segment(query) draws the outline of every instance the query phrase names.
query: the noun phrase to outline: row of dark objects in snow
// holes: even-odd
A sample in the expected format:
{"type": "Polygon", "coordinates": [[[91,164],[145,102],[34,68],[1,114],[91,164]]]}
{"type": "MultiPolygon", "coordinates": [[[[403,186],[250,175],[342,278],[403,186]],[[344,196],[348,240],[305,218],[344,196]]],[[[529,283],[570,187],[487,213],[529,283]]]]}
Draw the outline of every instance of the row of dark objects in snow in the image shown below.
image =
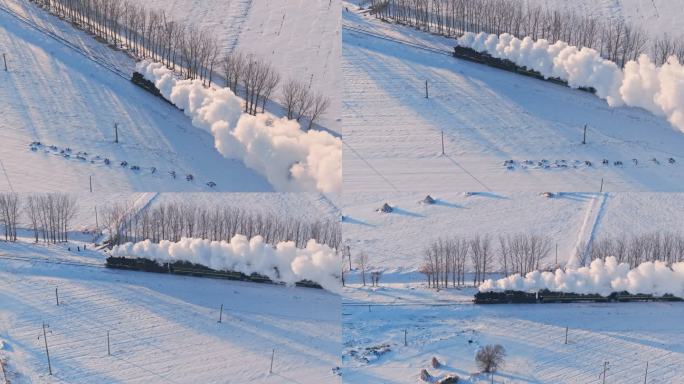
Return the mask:
{"type": "Polygon", "coordinates": [[[556,292],[548,290],[542,290],[535,292],[528,292],[512,290],[508,290],[501,292],[479,292],[474,295],[474,304],[509,304],[542,303],[565,303],[588,302],[599,302],[603,303],[614,302],[676,301],[680,302],[684,300],[673,295],[656,296],[648,294],[632,294],[626,291],[620,292],[614,292],[607,296],[603,296],[598,294],[583,294],[563,292],[556,292]]]}
{"type": "MultiPolygon", "coordinates": [[[[88,161],[89,154],[84,151],[79,151],[75,153],[70,147],[62,148],[52,145],[45,145],[38,141],[34,141],[29,144],[30,151],[36,152],[41,148],[47,148],[44,153],[51,153],[59,154],[66,159],[74,158],[83,161],[88,161]]],[[[104,158],[98,155],[90,159],[91,164],[101,161],[104,165],[111,165],[112,161],[108,158],[104,158]]],[[[127,168],[133,171],[141,171],[141,167],[137,165],[131,165],[126,161],[120,161],[119,166],[123,168],[127,168]]],[[[194,181],[194,174],[185,174],[186,181],[194,181]]],[[[216,182],[210,181],[204,184],[213,189],[216,185],[216,182]]],[[[174,170],[168,172],[173,179],[177,179],[177,174],[174,170]]],[[[154,175],[157,171],[157,167],[150,167],[150,173],[154,175]]]]}
{"type": "MultiPolygon", "coordinates": [[[[556,160],[552,162],[545,159],[537,161],[529,160],[525,160],[521,162],[517,162],[514,160],[505,160],[502,165],[509,170],[514,170],[517,163],[524,168],[532,166],[546,169],[555,168],[567,168],[571,167],[576,168],[580,166],[593,167],[593,162],[586,160],[582,161],[578,160],[574,160],[571,164],[566,160],[556,160]]],[[[614,166],[621,167],[625,165],[622,161],[618,160],[611,162],[614,166]]],[[[602,159],[601,164],[608,167],[611,163],[608,159],[602,159]]],[[[677,162],[672,156],[666,160],[670,164],[674,164],[677,162]]],[[[653,158],[649,160],[657,165],[660,165],[660,160],[653,158]]],[[[632,162],[636,167],[639,163],[638,159],[632,159],[632,162]]]]}
{"type": "MultiPolygon", "coordinates": [[[[140,271],[147,272],[172,274],[211,278],[254,282],[259,283],[265,283],[281,285],[283,283],[276,283],[266,276],[255,273],[249,275],[239,272],[227,270],[215,270],[203,265],[192,263],[185,261],[177,261],[170,263],[159,263],[153,260],[142,258],[132,258],[109,256],[106,260],[106,267],[109,268],[140,271]]],[[[303,280],[296,283],[296,286],[312,288],[323,288],[313,281],[303,280]]]]}

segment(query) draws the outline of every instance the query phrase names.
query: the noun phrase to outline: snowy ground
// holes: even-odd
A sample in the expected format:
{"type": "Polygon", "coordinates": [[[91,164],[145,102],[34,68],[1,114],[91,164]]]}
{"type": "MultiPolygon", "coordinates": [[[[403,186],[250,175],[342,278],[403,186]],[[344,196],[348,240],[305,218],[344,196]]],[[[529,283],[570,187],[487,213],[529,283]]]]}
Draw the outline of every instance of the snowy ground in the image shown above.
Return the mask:
{"type": "MultiPolygon", "coordinates": [[[[263,177],[240,162],[222,157],[214,148],[213,138],[208,134],[197,130],[182,112],[145,92],[128,81],[133,70],[133,59],[120,52],[116,52],[24,0],[1,0],[0,5],[0,50],[7,53],[9,71],[0,73],[0,99],[5,100],[0,107],[2,150],[0,157],[0,191],[89,191],[91,182],[94,191],[270,191],[274,188],[263,177]],[[114,143],[114,123],[118,124],[119,144],[114,143]],[[31,148],[30,144],[37,141],[44,145],[31,148]],[[215,189],[206,185],[210,181],[216,183],[215,189]],[[186,181],[186,175],[193,175],[194,180],[186,181]]],[[[314,7],[288,2],[277,6],[266,2],[241,2],[223,13],[212,11],[216,18],[228,23],[231,32],[224,35],[227,39],[235,33],[240,33],[238,48],[268,49],[268,57],[281,72],[287,67],[292,72],[282,73],[284,77],[301,75],[327,93],[338,89],[340,44],[324,45],[322,41],[339,41],[339,3],[324,2],[314,7]],[[274,18],[281,20],[283,14],[287,14],[282,30],[274,31],[274,18]],[[310,59],[302,59],[308,52],[310,59]],[[243,23],[232,22],[243,18],[243,23]]],[[[331,94],[335,102],[322,124],[323,128],[338,132],[339,95],[331,94]]]]}
{"type": "Polygon", "coordinates": [[[340,0],[170,0],[152,0],[146,2],[146,6],[164,10],[172,19],[207,28],[218,38],[222,51],[226,53],[236,49],[246,53],[253,53],[265,59],[275,67],[284,79],[295,78],[310,84],[312,88],[322,92],[332,99],[331,107],[322,120],[322,126],[336,132],[340,131],[340,104],[341,86],[340,55],[341,49],[340,0]]]}
{"type": "MultiPolygon", "coordinates": [[[[680,233],[684,225],[684,218],[675,213],[684,210],[684,195],[677,193],[564,193],[548,198],[535,193],[479,193],[469,196],[463,193],[431,193],[438,203],[431,205],[420,204],[427,193],[379,194],[345,194],[345,200],[341,208],[344,219],[342,225],[343,237],[354,253],[363,250],[368,254],[371,266],[384,270],[401,281],[423,279],[416,271],[421,267],[425,248],[440,237],[471,237],[477,234],[490,234],[495,244],[500,234],[534,233],[549,238],[553,245],[558,244],[558,262],[561,266],[572,257],[577,249],[585,249],[590,241],[604,237],[629,236],[659,231],[680,233]],[[385,202],[396,209],[390,214],[376,212],[385,202]]],[[[555,264],[555,246],[545,261],[550,265],[555,264]]]]}
{"type": "Polygon", "coordinates": [[[587,14],[600,17],[599,18],[630,22],[643,28],[652,37],[659,37],[666,33],[671,36],[684,36],[684,29],[681,22],[681,3],[669,0],[576,0],[571,2],[562,0],[525,0],[529,4],[546,6],[552,9],[571,10],[579,14],[587,14]]]}
{"type": "Polygon", "coordinates": [[[374,290],[358,287],[346,289],[343,307],[343,377],[345,383],[396,383],[419,382],[419,372],[423,367],[436,377],[443,377],[447,374],[458,374],[467,383],[489,383],[491,378],[476,374],[474,355],[479,347],[488,344],[502,344],[507,352],[506,365],[494,378],[494,383],[601,383],[599,376],[606,360],[610,363],[606,383],[643,383],[647,361],[649,365],[647,383],[682,383],[684,372],[684,334],[678,320],[684,313],[684,305],[676,303],[568,304],[478,306],[467,302],[472,299],[473,289],[432,291],[418,285],[393,285],[374,290]],[[367,348],[388,344],[390,351],[378,357],[368,352],[367,348]],[[445,366],[434,370],[429,361],[434,356],[445,366]],[[568,327],[568,343],[565,344],[565,328],[568,327]],[[404,347],[404,330],[408,342],[404,347]]]}
{"type": "Polygon", "coordinates": [[[496,191],[526,190],[599,191],[603,182],[603,191],[681,191],[684,172],[681,159],[673,165],[666,161],[671,157],[677,160],[683,157],[684,137],[664,119],[637,108],[609,108],[605,102],[591,94],[449,57],[455,41],[378,20],[360,11],[352,3],[344,3],[343,22],[342,70],[344,75],[343,106],[345,153],[343,160],[345,192],[376,191],[461,191],[465,190],[496,191]],[[588,125],[586,146],[581,144],[584,124],[588,125]],[[515,160],[515,165],[511,171],[504,164],[504,160],[515,160]],[[445,155],[441,154],[441,136],[444,131],[445,155]],[[427,79],[430,98],[424,98],[427,79]],[[536,165],[543,160],[548,160],[548,167],[536,165]],[[415,45],[430,47],[426,51],[415,45]],[[604,158],[610,164],[601,165],[604,158]]]}
{"type": "MultiPolygon", "coordinates": [[[[340,298],[322,290],[295,288],[207,279],[110,270],[99,267],[89,267],[8,260],[0,260],[0,339],[5,343],[0,355],[5,361],[9,379],[14,383],[142,382],[146,383],[231,382],[313,383],[338,381],[332,369],[339,365],[340,298]],[[48,340],[53,376],[48,376],[43,340],[37,339],[43,322],[49,324],[48,340]],[[111,356],[107,355],[107,331],[110,332],[111,356]],[[273,373],[269,374],[270,360],[275,348],[273,373]],[[222,323],[218,322],[220,304],[224,305],[222,323]],[[54,288],[58,288],[60,305],[56,306],[54,288]]],[[[21,253],[25,256],[56,259],[67,258],[65,246],[44,248],[32,246],[21,253]]],[[[81,251],[83,260],[99,260],[99,255],[87,256],[81,251]]]]}

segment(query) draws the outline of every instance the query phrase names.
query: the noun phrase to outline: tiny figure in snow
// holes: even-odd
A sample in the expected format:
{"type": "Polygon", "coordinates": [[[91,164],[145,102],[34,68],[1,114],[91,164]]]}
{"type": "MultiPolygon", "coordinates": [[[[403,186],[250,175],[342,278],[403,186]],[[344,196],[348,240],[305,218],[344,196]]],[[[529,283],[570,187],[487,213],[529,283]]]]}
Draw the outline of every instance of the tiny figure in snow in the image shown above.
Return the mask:
{"type": "Polygon", "coordinates": [[[156,167],[151,167],[151,173],[154,174],[155,174],[157,170],[156,167]]]}
{"type": "Polygon", "coordinates": [[[586,166],[590,167],[592,166],[592,162],[587,160],[584,162],[586,166]]]}
{"type": "Polygon", "coordinates": [[[104,164],[106,165],[110,165],[110,160],[107,158],[104,159],[104,164]]]}
{"type": "Polygon", "coordinates": [[[675,162],[676,162],[674,158],[670,157],[668,160],[669,163],[671,164],[675,164],[675,162]]]}
{"type": "Polygon", "coordinates": [[[176,172],[174,171],[170,171],[169,173],[175,180],[176,176],[176,172]]]}
{"type": "Polygon", "coordinates": [[[638,160],[636,158],[632,159],[632,160],[635,166],[639,165],[638,164],[638,160]]]}
{"type": "Polygon", "coordinates": [[[615,161],[614,164],[616,166],[621,166],[619,167],[623,166],[623,165],[622,161],[615,161]]]}
{"type": "Polygon", "coordinates": [[[128,162],[126,161],[122,161],[120,164],[121,167],[126,167],[128,166],[128,162]]]}
{"type": "Polygon", "coordinates": [[[140,169],[140,167],[136,165],[132,165],[130,169],[134,171],[139,171],[140,169]]]}
{"type": "Polygon", "coordinates": [[[187,174],[186,176],[186,180],[188,181],[192,181],[194,180],[194,176],[191,174],[187,174]]]}
{"type": "Polygon", "coordinates": [[[609,165],[609,160],[604,158],[602,161],[602,164],[605,165],[609,165]]]}
{"type": "Polygon", "coordinates": [[[656,158],[652,158],[652,161],[655,163],[653,164],[659,165],[660,163],[656,158]]]}
{"type": "Polygon", "coordinates": [[[216,183],[212,181],[210,181],[206,183],[207,186],[211,188],[214,188],[216,185],[216,183]]]}

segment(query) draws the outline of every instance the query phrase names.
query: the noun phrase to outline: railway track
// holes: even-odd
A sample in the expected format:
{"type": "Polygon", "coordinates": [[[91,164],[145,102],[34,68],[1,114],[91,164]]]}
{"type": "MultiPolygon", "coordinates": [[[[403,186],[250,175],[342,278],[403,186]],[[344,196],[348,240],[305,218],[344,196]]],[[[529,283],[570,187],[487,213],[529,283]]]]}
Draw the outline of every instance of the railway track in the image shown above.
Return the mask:
{"type": "Polygon", "coordinates": [[[0,260],[7,260],[29,262],[36,262],[50,264],[68,265],[73,266],[93,268],[106,268],[104,264],[84,262],[81,262],[73,260],[57,258],[31,257],[27,256],[17,256],[4,254],[0,254],[0,260]]]}
{"type": "Polygon", "coordinates": [[[426,45],[421,44],[391,37],[381,34],[372,31],[367,29],[353,26],[347,24],[343,24],[343,29],[351,32],[365,35],[384,40],[408,46],[414,48],[419,49],[430,52],[447,56],[453,56],[452,50],[446,50],[440,49],[426,45]]]}

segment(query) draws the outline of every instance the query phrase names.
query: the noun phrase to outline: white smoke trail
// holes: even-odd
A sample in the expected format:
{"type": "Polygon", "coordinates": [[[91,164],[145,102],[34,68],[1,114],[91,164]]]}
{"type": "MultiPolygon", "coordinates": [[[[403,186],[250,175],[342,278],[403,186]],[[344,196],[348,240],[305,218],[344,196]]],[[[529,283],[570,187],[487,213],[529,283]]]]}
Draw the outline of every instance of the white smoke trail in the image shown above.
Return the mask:
{"type": "Polygon", "coordinates": [[[228,270],[248,274],[257,273],[268,277],[273,281],[286,283],[290,285],[302,280],[309,280],[319,284],[328,291],[339,292],[341,285],[338,278],[339,262],[334,249],[310,239],[305,248],[297,248],[292,241],[278,243],[275,247],[265,243],[261,236],[255,236],[250,239],[242,235],[235,235],[229,242],[192,238],[183,238],[177,242],[164,240],[157,244],[148,240],[115,246],[111,252],[112,256],[121,257],[146,258],[160,263],[182,261],[203,265],[215,270],[228,270]]]}
{"type": "Polygon", "coordinates": [[[173,72],[160,63],[142,61],[137,64],[137,70],[146,79],[153,82],[160,90],[162,95],[190,117],[194,126],[205,130],[214,136],[216,149],[225,157],[242,161],[249,167],[263,175],[278,191],[339,193],[341,186],[341,140],[326,132],[311,130],[306,132],[301,129],[299,123],[285,118],[278,118],[265,114],[254,116],[242,113],[241,100],[227,88],[217,89],[203,87],[201,80],[178,80],[173,72]]]}
{"type": "Polygon", "coordinates": [[[593,87],[599,97],[606,100],[610,106],[628,105],[643,108],[657,115],[665,116],[673,126],[684,132],[684,66],[673,56],[662,67],[657,67],[647,55],[642,55],[635,61],[629,61],[622,70],[613,62],[603,59],[596,50],[589,48],[578,48],[561,41],[551,44],[543,38],[535,41],[528,37],[520,39],[506,33],[499,35],[482,33],[476,34],[467,32],[457,40],[458,45],[487,53],[496,58],[507,59],[518,65],[538,71],[546,78],[556,77],[566,81],[572,88],[593,87]]]}
{"type": "Polygon", "coordinates": [[[552,291],[585,294],[598,294],[606,296],[614,292],[626,291],[633,294],[650,294],[658,296],[669,294],[684,298],[684,262],[675,263],[670,266],[663,262],[645,262],[631,270],[628,264],[618,263],[615,257],[609,257],[604,260],[596,259],[588,267],[561,269],[551,272],[532,271],[523,277],[519,274],[513,275],[497,280],[488,279],[478,288],[481,292],[510,290],[529,291],[535,291],[547,289],[552,291]]]}

